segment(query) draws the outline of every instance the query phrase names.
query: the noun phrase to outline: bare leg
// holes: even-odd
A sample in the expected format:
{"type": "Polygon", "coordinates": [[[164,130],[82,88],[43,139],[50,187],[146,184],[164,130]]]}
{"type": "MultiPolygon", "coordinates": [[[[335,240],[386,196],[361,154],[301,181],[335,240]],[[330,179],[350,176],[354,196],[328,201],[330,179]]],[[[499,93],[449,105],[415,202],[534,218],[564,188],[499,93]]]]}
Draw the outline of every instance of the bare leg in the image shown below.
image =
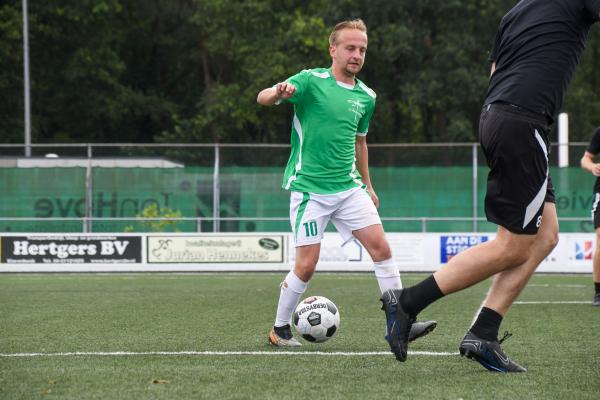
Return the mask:
{"type": "Polygon", "coordinates": [[[479,311],[474,322],[461,342],[459,349],[461,354],[479,362],[486,368],[490,370],[510,372],[525,372],[526,369],[509,359],[500,347],[502,340],[498,340],[498,331],[503,318],[528,281],[539,264],[552,250],[558,242],[558,223],[555,205],[551,203],[545,203],[543,213],[542,223],[531,246],[528,257],[521,265],[498,272],[495,276],[494,280],[482,307],[479,311]],[[483,352],[481,348],[488,348],[483,352]]]}
{"type": "Polygon", "coordinates": [[[596,245],[593,258],[593,281],[596,283],[600,283],[600,228],[596,229],[596,245]]]}
{"type": "Polygon", "coordinates": [[[593,277],[594,291],[594,295],[592,303],[593,306],[600,306],[600,289],[598,286],[600,283],[600,227],[596,231],[596,244],[593,257],[593,277]]]}
{"type": "Polygon", "coordinates": [[[366,249],[370,255],[374,263],[374,270],[381,293],[383,293],[387,290],[392,289],[402,289],[402,284],[400,278],[400,273],[396,262],[393,260],[391,251],[381,224],[376,224],[354,231],[353,235],[357,238],[366,249]]]}
{"type": "Polygon", "coordinates": [[[296,254],[295,265],[293,271],[302,281],[307,282],[310,280],[316,268],[318,261],[321,247],[320,242],[316,244],[296,247],[296,254]]]}
{"type": "Polygon", "coordinates": [[[516,267],[524,263],[530,258],[531,248],[536,239],[536,235],[517,235],[499,226],[495,239],[470,248],[456,255],[442,268],[433,275],[442,293],[446,295],[471,286],[499,272],[516,267]]]}
{"type": "Polygon", "coordinates": [[[484,302],[484,306],[494,310],[503,316],[507,313],[510,307],[526,285],[535,270],[541,262],[547,257],[558,242],[558,223],[556,209],[554,203],[545,203],[542,222],[535,241],[532,245],[529,257],[526,262],[514,268],[499,272],[495,277],[492,285],[484,302]]]}
{"type": "Polygon", "coordinates": [[[386,237],[383,228],[381,224],[376,224],[352,232],[353,234],[365,248],[371,257],[375,262],[387,260],[391,258],[392,254],[386,237]]]}

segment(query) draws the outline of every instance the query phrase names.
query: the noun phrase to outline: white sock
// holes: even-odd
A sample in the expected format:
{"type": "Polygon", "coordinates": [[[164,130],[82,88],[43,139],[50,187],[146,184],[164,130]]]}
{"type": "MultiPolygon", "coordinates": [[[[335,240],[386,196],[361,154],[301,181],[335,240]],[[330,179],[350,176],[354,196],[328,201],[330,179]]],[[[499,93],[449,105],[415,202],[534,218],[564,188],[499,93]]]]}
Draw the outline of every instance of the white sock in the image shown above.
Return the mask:
{"type": "Polygon", "coordinates": [[[300,297],[306,290],[308,283],[303,281],[295,275],[293,271],[290,271],[284,280],[281,285],[280,296],[277,311],[275,323],[274,325],[278,327],[290,324],[291,318],[300,297]]]}
{"type": "Polygon", "coordinates": [[[392,257],[390,259],[382,261],[374,262],[375,269],[375,273],[380,289],[381,293],[382,293],[389,289],[402,289],[402,284],[400,278],[400,274],[397,266],[392,257]]]}

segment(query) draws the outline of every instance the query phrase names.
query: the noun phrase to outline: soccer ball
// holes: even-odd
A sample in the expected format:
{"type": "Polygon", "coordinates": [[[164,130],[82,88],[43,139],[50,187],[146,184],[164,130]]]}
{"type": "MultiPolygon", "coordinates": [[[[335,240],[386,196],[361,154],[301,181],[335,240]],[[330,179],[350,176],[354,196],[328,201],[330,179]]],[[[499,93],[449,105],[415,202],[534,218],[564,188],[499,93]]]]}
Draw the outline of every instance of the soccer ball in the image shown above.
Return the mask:
{"type": "Polygon", "coordinates": [[[293,321],[296,331],[306,340],[312,342],[324,342],[330,339],[335,333],[339,327],[340,323],[340,314],[335,304],[327,298],[320,296],[311,296],[299,303],[293,315],[293,321]]]}

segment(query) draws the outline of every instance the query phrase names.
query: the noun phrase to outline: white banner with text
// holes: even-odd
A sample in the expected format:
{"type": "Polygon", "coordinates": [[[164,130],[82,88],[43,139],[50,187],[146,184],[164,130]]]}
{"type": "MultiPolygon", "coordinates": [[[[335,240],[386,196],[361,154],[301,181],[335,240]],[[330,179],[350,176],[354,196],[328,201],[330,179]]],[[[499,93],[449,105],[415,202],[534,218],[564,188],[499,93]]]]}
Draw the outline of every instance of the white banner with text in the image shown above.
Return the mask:
{"type": "MultiPolygon", "coordinates": [[[[292,233],[260,233],[142,234],[116,233],[107,234],[0,234],[0,272],[134,272],[155,271],[168,272],[183,271],[287,271],[295,264],[295,248],[292,233]]],[[[388,233],[387,237],[394,258],[402,271],[431,272],[443,267],[456,255],[473,246],[493,240],[495,234],[481,233],[388,233]]],[[[558,245],[539,267],[537,272],[582,273],[591,273],[596,234],[591,233],[561,234],[558,245]]],[[[372,271],[373,264],[367,250],[355,239],[344,242],[339,234],[333,232],[324,234],[317,271],[372,271]]]]}

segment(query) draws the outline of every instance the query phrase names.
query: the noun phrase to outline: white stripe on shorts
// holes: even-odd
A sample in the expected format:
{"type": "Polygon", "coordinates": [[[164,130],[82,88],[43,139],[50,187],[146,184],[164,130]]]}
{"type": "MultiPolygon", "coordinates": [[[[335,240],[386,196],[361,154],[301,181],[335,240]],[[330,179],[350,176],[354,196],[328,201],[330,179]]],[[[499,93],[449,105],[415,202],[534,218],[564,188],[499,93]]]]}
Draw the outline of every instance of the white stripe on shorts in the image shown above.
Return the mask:
{"type": "Polygon", "coordinates": [[[594,201],[592,206],[591,215],[592,213],[592,218],[593,220],[597,209],[597,207],[600,201],[600,193],[595,193],[594,201]]]}
{"type": "MultiPolygon", "coordinates": [[[[548,166],[546,172],[546,177],[542,186],[539,191],[534,198],[527,207],[526,210],[524,219],[523,228],[524,228],[529,224],[543,204],[546,195],[548,180],[548,166]]],[[[535,136],[543,151],[547,161],[548,159],[548,153],[544,141],[539,133],[536,128],[535,132],[535,136]]]]}

